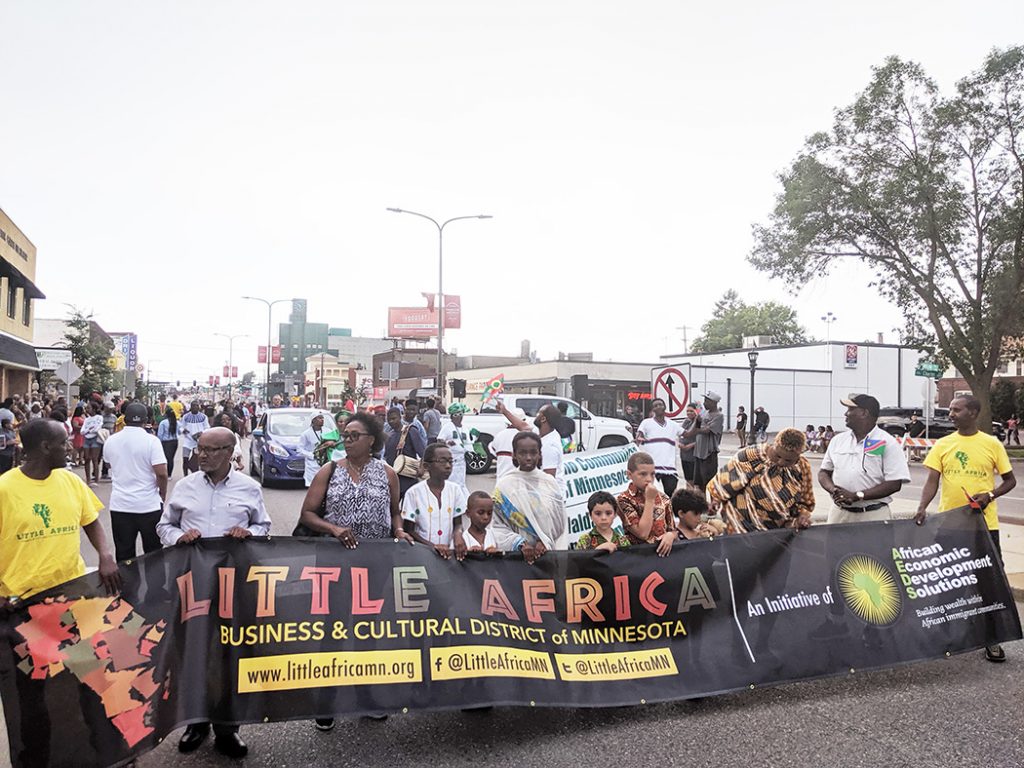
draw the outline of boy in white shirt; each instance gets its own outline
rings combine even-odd
[[[451,450],[442,443],[432,443],[427,446],[421,464],[426,467],[427,479],[421,481],[407,490],[402,503],[402,514],[405,529],[418,542],[432,546],[441,557],[449,560],[453,548],[457,559],[461,560],[465,557],[466,546],[463,536],[462,516],[467,507],[467,492],[465,488],[449,481],[453,466]]]
[[[490,525],[493,514],[493,499],[486,491],[475,491],[468,496],[466,512],[464,516],[469,522],[469,527],[464,527],[463,537],[468,551],[479,551],[490,553],[499,551]]]

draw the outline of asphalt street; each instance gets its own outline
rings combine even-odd
[[[1024,641],[1006,645],[1007,664],[987,663],[978,651],[934,662],[668,704],[607,709],[549,710],[498,708],[483,715],[453,711],[400,713],[383,722],[341,718],[334,732],[318,733],[308,721],[243,726],[242,735],[251,748],[246,766],[453,766],[542,768],[582,764],[592,768],[646,763],[727,768],[734,766],[908,766],[1009,768],[1024,765],[1024,718],[1021,714],[1021,692],[1024,688]],[[221,766],[231,763],[207,745],[187,756],[176,751],[180,730],[138,761],[138,766]],[[266,489],[265,496],[275,535],[288,535],[296,521],[304,489],[298,486]],[[917,498],[925,471],[913,466],[914,483],[900,495]],[[999,503],[1024,515],[1024,497],[1018,492]],[[491,489],[494,475],[469,478],[471,488]],[[109,484],[96,489],[104,501],[109,495]]]

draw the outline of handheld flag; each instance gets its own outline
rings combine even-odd
[[[504,374],[502,373],[492,378],[485,386],[482,396],[481,408],[485,406],[496,399],[503,391],[504,387]]]
[[[979,501],[978,503],[974,498],[966,489],[967,488],[962,487],[963,492],[967,498],[968,503],[971,509],[978,512],[982,511]]]

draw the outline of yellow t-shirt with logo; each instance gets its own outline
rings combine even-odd
[[[96,520],[103,504],[91,489],[76,475],[64,469],[55,469],[44,481],[28,478],[19,467],[0,475],[0,595],[26,597],[83,575],[86,569],[80,553],[80,529]]]
[[[1006,449],[999,440],[991,435],[979,432],[967,437],[955,432],[938,440],[926,456],[924,465],[939,472],[942,476],[939,512],[963,506],[968,503],[967,494],[974,495],[995,490],[995,473],[1001,475],[1011,471],[1012,467]],[[989,530],[998,530],[997,504],[992,501],[984,511],[987,526]]]

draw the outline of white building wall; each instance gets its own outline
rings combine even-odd
[[[917,350],[890,345],[858,344],[856,366],[846,367],[846,341],[793,347],[768,347],[759,349],[755,382],[755,406],[763,406],[771,414],[771,431],[790,426],[802,429],[812,423],[816,426],[831,424],[837,430],[843,430],[845,408],[838,401],[851,393],[867,393],[877,398],[882,406],[921,407],[926,379],[913,374],[921,356]],[[746,349],[704,355],[694,355],[665,358],[663,365],[691,364],[691,399],[699,401],[703,392],[710,388],[723,396],[722,408],[730,398],[729,423],[734,426],[734,417],[739,404],[749,409],[749,366]]]

